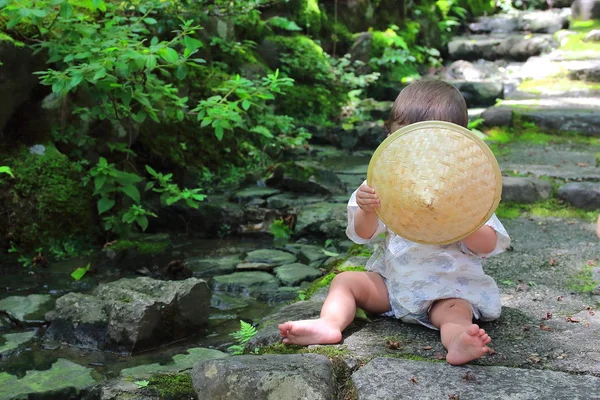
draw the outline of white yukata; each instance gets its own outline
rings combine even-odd
[[[500,315],[501,309],[500,292],[494,280],[483,272],[481,262],[483,258],[503,252],[510,245],[510,238],[495,214],[485,223],[497,232],[496,248],[490,254],[473,254],[462,241],[443,246],[418,244],[393,233],[380,219],[378,229],[370,239],[363,239],[356,234],[354,223],[354,215],[359,208],[357,204],[355,190],[348,203],[348,226],[346,231],[348,238],[359,245],[373,241],[382,233],[386,234],[385,242],[381,243],[366,265],[366,270],[376,272],[382,276],[388,289],[391,311],[383,315],[394,316],[406,322],[420,323],[436,330],[429,320],[428,313],[434,301],[449,298],[459,298],[468,301],[471,305],[475,319],[486,321],[497,319]]]

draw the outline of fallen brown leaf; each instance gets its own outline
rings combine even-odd
[[[580,319],[575,317],[566,317],[566,320],[567,322],[578,323],[580,322]]]
[[[463,380],[468,381],[475,381],[476,379],[475,375],[470,371],[468,371],[462,378]]]
[[[562,296],[558,296],[557,299],[557,301],[563,301],[564,297],[565,296],[560,295]]]
[[[417,379],[413,376],[409,379],[410,382],[414,384],[418,384],[419,383]]]
[[[587,163],[579,162],[581,163],[577,163],[577,166],[580,167],[586,167],[590,165]]]
[[[546,313],[545,317],[542,317],[543,320],[547,320],[551,319],[553,315],[552,312],[546,312]]]
[[[595,265],[595,261],[593,260],[588,260],[587,263],[588,266],[593,266]]]
[[[488,346],[488,355],[492,355],[497,354],[497,353],[494,348]]]
[[[555,266],[558,265],[558,261],[557,259],[552,257],[551,259],[550,257],[549,263],[551,266]]]
[[[423,346],[422,349],[425,350],[431,350],[432,348],[432,346]]]
[[[385,344],[387,348],[392,350],[396,350],[402,347],[401,343],[397,341],[387,340],[386,340]]]
[[[540,329],[546,331],[552,331],[552,328],[547,325],[541,324],[540,325]]]
[[[457,394],[449,394],[449,400],[460,400],[459,395]]]

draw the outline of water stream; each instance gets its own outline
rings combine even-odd
[[[239,319],[255,323],[265,316],[274,311],[283,304],[257,300],[252,298],[242,298],[246,305],[240,308],[226,309],[210,308],[209,322],[206,328],[191,337],[181,341],[133,355],[126,355],[75,348],[61,344],[44,342],[39,338],[28,343],[25,349],[0,359],[0,372],[6,372],[22,377],[29,370],[46,370],[59,358],[67,359],[81,365],[93,368],[98,379],[116,377],[122,369],[150,363],[161,363],[169,361],[173,355],[185,353],[188,348],[203,347],[227,351],[227,347],[234,343],[230,334],[240,328]],[[49,294],[57,298],[69,292],[91,292],[98,284],[128,277],[133,278],[139,275],[114,268],[100,268],[94,273],[89,273],[80,281],[75,281],[70,275],[72,271],[87,264],[90,259],[83,258],[56,262],[45,268],[37,268],[30,272],[19,265],[8,265],[0,266],[0,300],[9,296],[26,296],[32,294]],[[175,239],[172,258],[186,259],[192,257],[216,258],[243,254],[256,249],[273,247],[272,238],[264,235],[245,235],[247,236],[218,240],[184,239]],[[12,333],[34,330],[38,332],[37,337],[43,332],[43,327],[38,326],[24,327],[18,330],[3,331],[0,324],[0,333]],[[39,317],[39,324],[43,324],[43,313]],[[213,291],[213,296],[225,294]]]

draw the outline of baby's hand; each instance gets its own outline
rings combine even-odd
[[[357,205],[365,212],[372,212],[379,206],[380,202],[373,188],[365,184],[363,184],[358,188],[356,196]]]

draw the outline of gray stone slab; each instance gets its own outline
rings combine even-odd
[[[520,116],[522,120],[534,122],[541,127],[553,131],[569,133],[575,132],[593,136],[600,136],[600,99],[595,97],[569,97],[547,98],[539,98],[520,100],[506,100],[496,107],[512,109],[514,115]]]
[[[507,201],[523,203],[533,203],[539,200],[548,199],[551,192],[551,184],[548,182],[543,180],[531,178],[509,177],[502,177],[502,201]]]
[[[405,398],[410,399],[458,399],[463,400],[476,399],[480,400],[513,399],[572,399],[591,400],[600,399],[600,378],[589,376],[576,376],[565,373],[501,367],[482,367],[478,366],[462,367],[454,367],[450,365],[389,358],[375,358],[352,375],[352,380],[355,384],[359,400],[381,400]]]
[[[5,313],[13,320],[19,321],[20,323],[37,325],[44,322],[44,314],[52,309],[52,295],[34,294],[27,296],[11,296],[0,300],[0,311]]]
[[[600,146],[577,143],[555,143],[545,144],[517,143],[502,145],[502,152],[497,157],[501,169],[508,172],[522,174],[527,174],[572,180],[600,180],[600,169],[596,165],[596,155],[600,150]]]
[[[308,399],[315,400],[327,400],[335,398],[336,388],[332,363],[326,356],[312,354],[290,355],[235,356],[224,359],[205,360],[197,365],[191,373],[194,387],[200,399],[213,399],[244,400],[251,398],[257,400],[273,400],[277,399],[296,400]]]

